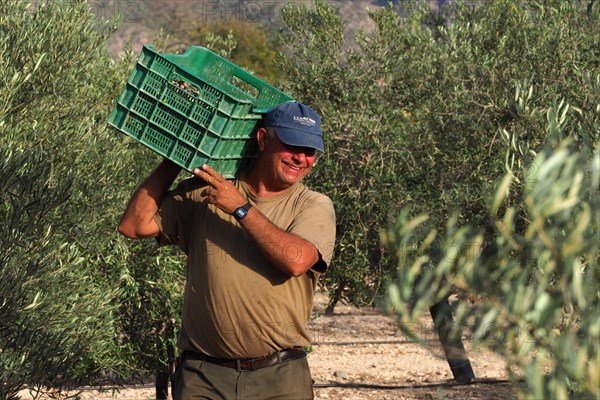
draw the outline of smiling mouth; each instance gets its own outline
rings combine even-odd
[[[301,170],[301,168],[299,167],[284,163],[284,164],[287,168],[292,170],[296,172],[300,172]]]

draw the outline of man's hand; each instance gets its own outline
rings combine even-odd
[[[319,260],[319,253],[313,244],[276,226],[258,210],[253,207],[247,217],[239,222],[264,256],[273,266],[286,273],[293,276],[301,276]],[[197,168],[193,171],[195,175],[207,182],[209,186],[201,193],[207,203],[213,204],[226,213],[231,214],[238,208],[247,203],[247,199],[233,184],[207,165],[203,165],[201,169]],[[296,253],[292,258],[289,253],[290,248],[295,249]]]
[[[247,203],[247,199],[235,186],[216,171],[204,163],[201,168],[195,168],[193,172],[195,175],[207,182],[209,186],[201,194],[207,203],[216,205],[220,209],[226,213],[231,214],[238,208]]]

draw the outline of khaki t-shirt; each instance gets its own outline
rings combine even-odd
[[[201,194],[204,187],[199,179],[191,179],[182,183],[164,199],[155,218],[161,230],[160,245],[177,244],[188,256],[182,320],[183,324],[178,341],[180,349],[201,352],[214,357],[239,359],[258,357],[291,347],[308,345],[311,339],[307,326],[313,307],[313,295],[319,274],[325,272],[332,256],[335,237],[335,212],[331,200],[299,183],[283,194],[270,198],[261,198],[253,195],[243,181],[233,180],[234,185],[246,195],[251,204],[263,213],[274,224],[285,231],[296,234],[314,244],[321,256],[320,261],[302,276],[292,277],[269,264],[236,220],[213,205],[203,204]],[[280,243],[273,243],[272,251],[284,251],[287,257],[297,257],[300,249]]]

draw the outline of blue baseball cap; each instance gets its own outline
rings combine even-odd
[[[307,147],[316,149],[320,151],[324,151],[323,140],[322,142],[321,118],[314,110],[307,106],[296,101],[290,101],[276,106],[267,112],[263,117],[263,126],[275,128],[279,139],[284,143],[291,146]]]

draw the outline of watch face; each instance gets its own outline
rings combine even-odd
[[[248,211],[251,207],[252,206],[248,203],[236,209],[233,214],[234,218],[238,221],[239,221],[245,217],[248,213]]]
[[[247,215],[247,211],[243,208],[239,208],[235,210],[235,217],[239,220],[243,218]]]

